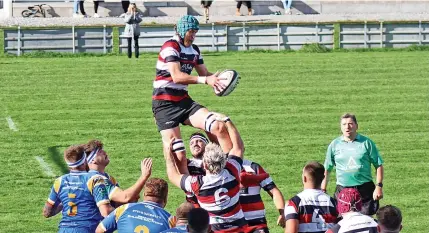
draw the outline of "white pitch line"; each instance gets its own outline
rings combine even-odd
[[[15,124],[10,116],[6,117],[6,119],[8,123],[9,127],[11,130],[17,132],[15,131],[19,131],[18,130]]]
[[[42,169],[45,173],[47,176],[54,177],[55,175],[50,167],[43,159],[43,158],[39,156],[35,156],[35,158],[39,163]]]

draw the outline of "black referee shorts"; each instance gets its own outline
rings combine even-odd
[[[335,198],[337,201],[337,197],[340,191],[345,188],[356,188],[359,192],[361,196],[362,200],[362,208],[361,213],[370,216],[375,214],[379,208],[379,200],[375,201],[373,198],[373,193],[375,189],[375,184],[372,182],[368,182],[361,185],[349,187],[344,187],[340,185],[337,185],[336,188],[335,194]]]
[[[159,132],[160,131],[177,127],[180,123],[184,124],[187,119],[200,109],[204,107],[191,99],[192,98],[186,98],[178,102],[163,100],[152,100],[152,111],[154,115]]]

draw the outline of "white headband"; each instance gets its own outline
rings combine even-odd
[[[86,159],[86,154],[87,153],[83,152],[83,155],[81,159],[75,162],[70,162],[66,161],[66,162],[68,166],[68,167],[73,168],[79,167],[80,166],[85,163]]]

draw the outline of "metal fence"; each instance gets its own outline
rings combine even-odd
[[[202,51],[234,51],[254,49],[282,50],[287,49],[297,50],[306,44],[317,43],[332,49],[336,43],[341,48],[351,49],[355,48],[396,47],[404,47],[412,45],[423,45],[429,43],[429,22],[403,23],[364,23],[342,24],[337,25],[324,23],[304,24],[248,24],[244,23],[240,24],[220,25],[216,24],[206,25],[201,25],[197,37],[196,43]],[[122,36],[124,28],[119,26],[119,44],[113,45],[113,26],[104,26],[102,27],[77,27],[54,29],[43,28],[33,29],[24,29],[19,27],[15,29],[4,29],[5,38],[4,49],[7,53],[20,54],[41,50],[46,51],[78,53],[82,52],[105,53],[111,53],[115,46],[119,52],[126,52],[127,44],[126,38]],[[162,43],[173,36],[174,32],[172,26],[148,26],[142,28],[139,40],[140,51],[157,52],[162,45]],[[335,32],[334,28],[340,29]]]
[[[393,47],[398,48],[403,47],[407,47],[411,45],[424,45],[429,43],[429,23],[420,21],[415,23],[388,23],[386,24],[382,22],[374,23],[369,23],[365,22],[360,24],[340,24],[340,47],[349,49],[354,48],[374,48]]]
[[[303,44],[314,43],[319,43],[331,48],[333,47],[333,25],[283,25],[279,24],[263,25],[248,25],[244,23],[240,25],[216,25],[216,24],[200,26],[200,29],[197,35],[196,43],[202,51],[231,51],[255,49],[268,49],[272,50],[293,49],[297,49],[301,48]],[[164,41],[172,37],[174,33],[172,28],[167,28],[161,27],[149,27],[142,30],[139,41],[139,46],[145,51],[158,51]],[[120,42],[119,47],[121,52],[127,48],[127,40],[122,36],[120,36]],[[119,28],[120,35],[122,35],[123,28]]]
[[[37,51],[64,52],[75,53],[89,52],[90,53],[108,53],[112,51],[113,43],[112,28],[104,26],[105,27],[91,28],[79,28],[75,27],[56,29],[46,29],[42,28],[38,29],[22,29],[19,27],[15,30],[4,30],[5,38],[4,48],[7,53],[12,53],[18,55],[25,53]]]

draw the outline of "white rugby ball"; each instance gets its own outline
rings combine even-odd
[[[214,88],[214,91],[217,96],[226,96],[230,94],[236,87],[240,78],[240,77],[237,71],[233,70],[225,70],[219,74],[218,77],[220,77],[222,79],[219,81],[225,85],[225,88],[219,91]]]

